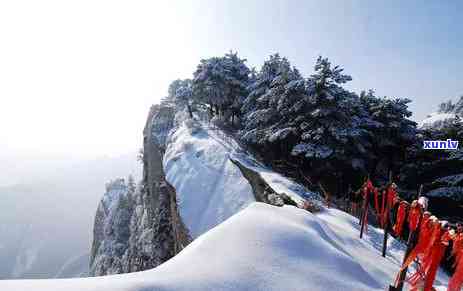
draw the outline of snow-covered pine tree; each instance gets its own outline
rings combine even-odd
[[[299,99],[303,98],[305,91],[305,84],[304,80],[297,69],[291,67],[290,62],[285,58],[280,57],[278,54],[274,54],[264,63],[260,71],[256,75],[255,80],[249,87],[250,93],[245,100],[241,109],[243,115],[244,127],[240,134],[241,137],[245,142],[256,145],[267,145],[286,142],[288,138],[296,133],[291,124],[292,117],[290,109]]]
[[[343,74],[343,69],[338,66],[332,66],[328,59],[320,57],[316,60],[315,73],[307,81],[307,97],[302,99],[293,106],[292,111],[295,118],[294,122],[299,132],[297,144],[293,148],[291,152],[293,156],[304,157],[309,163],[309,168],[313,169],[313,174],[320,177],[338,177],[352,169],[363,169],[366,152],[365,145],[364,131],[358,127],[362,112],[358,96],[344,89],[341,85],[353,79],[348,75]]]
[[[449,100],[445,102],[442,102],[439,106],[438,112],[441,113],[447,113],[452,112],[455,108],[455,104],[453,104],[451,100]]]
[[[209,108],[211,115],[221,115],[225,121],[231,118],[232,123],[239,112],[242,102],[247,94],[247,89],[250,72],[249,68],[245,64],[246,60],[238,57],[237,53],[231,52],[222,57],[215,57],[201,60],[194,74],[192,85],[194,99],[199,103],[204,104]]]
[[[271,56],[264,64],[262,68],[249,88],[250,92],[243,105],[244,127],[241,132],[241,137],[245,142],[265,148],[265,152],[286,161],[292,161],[298,164],[304,163],[311,173],[319,177],[331,174],[341,176],[340,171],[345,173],[353,169],[360,170],[361,174],[365,174],[365,166],[369,156],[368,132],[360,126],[365,120],[370,120],[367,112],[363,107],[357,95],[343,89],[340,85],[352,79],[350,76],[342,74],[343,70],[338,66],[332,67],[328,59],[318,58],[315,67],[315,74],[305,81],[296,68],[292,68],[288,60],[276,54]]]
[[[408,109],[408,105],[411,101],[407,99],[400,98],[392,99],[384,97],[380,98],[376,97],[372,89],[368,93],[362,92],[360,98],[362,104],[369,114],[369,120],[361,123],[361,127],[369,132],[369,142],[371,145],[371,154],[369,165],[369,172],[372,176],[387,179],[389,171],[397,173],[407,158],[407,153],[412,145],[416,143],[416,123],[408,119],[412,115]]]
[[[463,118],[463,94],[455,104],[453,109],[455,114],[456,114],[461,118]]]
[[[186,79],[182,80],[178,79],[174,81],[169,85],[168,94],[168,98],[174,102],[178,106],[181,108],[187,108],[190,118],[193,118],[193,110],[195,103],[194,104],[193,92],[192,79]]]

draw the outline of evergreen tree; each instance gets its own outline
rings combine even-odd
[[[412,100],[399,98],[393,99],[385,98],[379,98],[374,95],[374,91],[370,90],[367,94],[362,93],[360,99],[370,118],[370,122],[366,122],[361,126],[369,131],[371,151],[369,172],[373,178],[377,174],[385,179],[390,171],[397,173],[407,158],[407,154],[413,144],[416,143],[416,123],[408,119],[412,115],[408,109],[408,105]]]
[[[246,59],[240,59],[236,53],[231,52],[222,57],[215,57],[201,60],[195,72],[192,84],[193,96],[197,102],[207,105],[212,116],[215,114],[222,115],[226,120],[230,116],[233,123],[234,117],[238,114],[243,100],[247,93],[246,89],[248,84],[250,72],[249,68],[245,65]]]
[[[285,141],[288,138],[295,133],[295,128],[292,127],[289,121],[292,117],[291,107],[305,94],[305,82],[297,69],[292,68],[288,60],[276,54],[270,56],[269,60],[266,60],[259,73],[256,75],[255,80],[249,87],[250,93],[245,100],[241,109],[244,120],[244,128],[241,132],[241,138],[248,143],[262,145]]]
[[[310,77],[307,81],[307,98],[304,99],[296,106],[294,111],[300,116],[296,119],[301,121],[299,125],[301,132],[299,143],[293,149],[293,154],[298,155],[302,154],[308,158],[327,158],[334,154],[345,154],[344,146],[349,142],[349,135],[351,135],[352,122],[344,100],[347,98],[351,99],[350,93],[343,89],[339,85],[351,80],[350,76],[341,74],[343,70],[339,66],[331,67],[331,63],[326,58],[318,57],[315,67],[315,74]]]
[[[455,109],[455,105],[453,104],[451,100],[446,101],[448,102],[444,102],[440,104],[439,103],[439,107],[438,112],[442,113],[446,113],[451,112]]]
[[[306,92],[307,96],[294,105],[293,110],[298,131],[296,145],[292,148],[291,155],[305,158],[312,176],[327,180],[338,187],[348,186],[342,177],[353,173],[352,169],[359,170],[362,175],[365,170],[365,161],[367,157],[368,144],[365,137],[367,132],[359,126],[366,115],[357,95],[344,89],[341,85],[353,79],[348,75],[343,74],[343,69],[338,66],[332,66],[328,59],[319,57],[315,65],[315,74],[307,79]]]
[[[305,81],[296,68],[292,68],[287,60],[277,55],[273,55],[264,64],[255,81],[250,87],[250,93],[243,105],[242,109],[245,120],[241,137],[245,142],[266,148],[265,152],[279,158],[290,160],[296,159],[300,165],[301,158],[313,174],[320,176],[327,174],[342,175],[334,172],[355,168],[364,170],[368,144],[366,137],[368,132],[360,127],[363,118],[368,115],[363,108],[358,96],[343,89],[340,85],[350,80],[350,76],[342,74],[343,70],[338,66],[334,66],[325,58],[318,58],[315,67],[315,74]]]
[[[362,92],[360,96],[343,88],[344,84],[352,80],[340,66],[332,65],[328,58],[318,57],[314,67],[315,73],[305,80],[296,68],[292,67],[287,59],[276,54],[270,56],[257,73],[254,68],[250,70],[237,54],[232,52],[220,57],[214,57],[201,60],[191,80],[175,80],[169,87],[168,99],[180,106],[187,107],[191,118],[193,108],[207,108],[211,117],[218,117],[233,124],[237,115],[242,126],[238,136],[247,144],[258,148],[267,160],[282,160],[307,171],[316,178],[331,177],[337,182],[343,177],[351,181],[368,173],[380,177],[386,177],[389,170],[398,171],[408,157],[416,154],[417,133],[416,124],[408,119],[412,115],[407,106],[411,100],[398,98],[392,99],[376,97],[374,91]],[[441,110],[456,110],[458,104],[448,103],[441,105]]]
[[[187,108],[190,118],[193,118],[193,109],[194,103],[193,94],[192,79],[186,79],[182,80],[178,79],[171,83],[168,90],[169,98],[178,106]]]
[[[463,94],[455,104],[453,109],[454,113],[458,115],[461,118],[463,118]]]

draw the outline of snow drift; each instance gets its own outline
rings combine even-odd
[[[6,291],[52,291],[56,290],[103,291],[142,291],[155,290],[164,291],[246,290],[383,290],[393,279],[398,269],[402,254],[401,245],[391,239],[388,258],[381,258],[380,251],[381,231],[371,227],[363,240],[358,240],[358,225],[355,218],[338,210],[330,209],[316,215],[291,206],[277,207],[259,203],[253,203],[245,209],[198,238],[177,255],[165,263],[154,269],[142,272],[120,275],[80,279],[0,281],[0,289]],[[445,284],[446,277],[440,274],[436,285]],[[438,290],[446,290],[442,285]]]
[[[189,120],[180,123],[178,127],[170,136],[167,142],[167,146],[163,161],[167,181],[176,189],[180,215],[191,236],[195,238],[212,228],[255,201],[251,187],[240,171],[230,160],[231,155],[241,149],[234,140],[225,137],[221,131],[204,126],[197,121]]]

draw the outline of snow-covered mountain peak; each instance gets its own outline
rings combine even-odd
[[[428,115],[425,119],[421,121],[418,125],[421,129],[441,129],[454,121],[458,118],[461,119],[463,118],[463,96],[461,96],[458,101],[454,103],[451,101],[444,102],[440,104],[437,112],[434,112]]]
[[[457,116],[455,113],[451,113],[435,112],[429,115],[423,120],[418,124],[418,127],[422,129],[439,129],[443,127],[447,124],[453,121],[454,121]]]

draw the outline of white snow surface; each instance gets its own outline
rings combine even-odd
[[[241,173],[238,167],[230,161],[230,157],[237,151],[241,150],[238,144],[232,139],[227,137],[219,130],[210,127],[206,124],[191,120],[181,122],[171,133],[167,142],[167,146],[163,161],[167,181],[175,187],[179,206],[179,212],[192,237],[195,238],[217,225],[255,201],[251,186]]]
[[[166,178],[176,189],[179,206],[179,213],[194,239],[255,201],[251,186],[238,168],[231,160],[239,161],[243,165],[257,172],[276,193],[285,193],[301,205],[305,198],[320,199],[318,195],[309,191],[293,181],[269,169],[257,161],[248,153],[232,138],[219,129],[206,123],[188,119],[180,122],[171,133],[167,141],[167,146],[163,161]]]
[[[444,113],[434,112],[429,115],[423,120],[418,124],[418,127],[424,129],[434,128],[438,129],[444,125],[445,123],[450,121],[456,118],[456,114],[452,113]]]
[[[384,290],[393,279],[399,268],[399,262],[402,257],[401,245],[391,238],[387,259],[380,256],[382,235],[380,230],[370,227],[363,240],[358,239],[359,229],[357,221],[354,217],[335,209],[328,209],[317,215],[291,206],[277,207],[255,202],[226,221],[199,237],[176,256],[154,269],[142,272],[101,277],[76,279],[26,280],[8,280],[0,281],[0,291],[55,291],[59,290],[74,291],[171,291],[264,290],[269,291],[296,290]],[[438,290],[445,290],[446,276],[440,274],[436,283]]]

